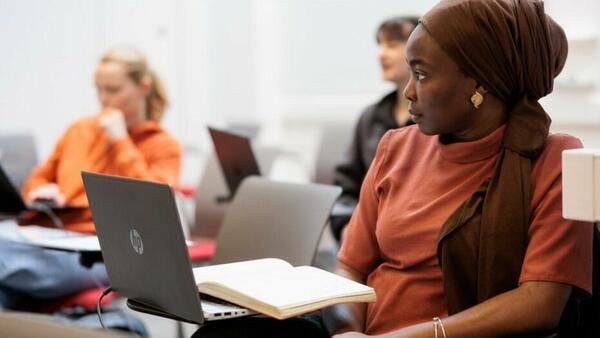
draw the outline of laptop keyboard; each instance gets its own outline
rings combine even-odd
[[[206,314],[212,314],[216,317],[222,316],[227,317],[232,315],[243,314],[250,314],[255,312],[239,306],[216,298],[203,294],[201,294],[201,301],[203,312]]]

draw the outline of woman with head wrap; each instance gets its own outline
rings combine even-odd
[[[323,319],[329,331],[343,337],[457,337],[545,336],[550,331],[566,332],[567,305],[590,294],[592,289],[592,224],[562,219],[561,151],[581,147],[581,141],[569,135],[549,133],[550,118],[537,101],[552,91],[553,81],[565,63],[567,48],[564,32],[544,11],[543,2],[523,0],[442,0],[422,18],[408,40],[406,53],[412,76],[404,90],[415,125],[387,132],[380,142],[375,156],[362,186],[358,205],[348,225],[336,268],[336,273],[374,287],[378,301],[367,305],[338,305],[325,310]],[[320,337],[318,327],[297,318],[286,323],[257,319],[244,321],[245,337]],[[223,321],[222,326],[231,330],[235,325]],[[236,336],[214,334],[218,337]]]
[[[407,42],[407,61],[411,69],[411,78],[404,91],[412,118],[418,125],[388,132],[381,141],[362,188],[358,206],[348,226],[336,269],[338,273],[374,287],[378,302],[367,305],[348,305],[331,308],[326,318],[332,332],[358,331],[363,333],[345,333],[338,337],[358,337],[364,334],[391,337],[492,337],[529,334],[556,330],[570,298],[576,299],[591,294],[592,256],[592,224],[564,220],[561,215],[561,152],[565,149],[582,147],[579,139],[563,134],[549,134],[550,119],[537,100],[552,92],[553,82],[565,63],[568,48],[564,32],[544,11],[543,2],[522,0],[443,0],[423,17]]]

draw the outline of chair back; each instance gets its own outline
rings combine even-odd
[[[23,133],[21,134],[10,134],[0,135],[0,162],[14,185],[19,190],[37,163],[37,151],[33,135],[28,133]]]
[[[312,264],[324,227],[328,219],[331,208],[341,192],[341,188],[335,186],[316,184],[301,184],[273,181],[265,178],[253,176],[244,180],[227,211],[217,242],[217,247],[212,263],[217,264],[261,258],[281,258],[295,266]]]
[[[317,155],[314,181],[317,183],[328,184],[332,184],[334,179],[334,174],[335,168],[342,160],[350,145],[354,132],[353,126],[349,123],[329,123],[322,126],[321,137]]]
[[[78,338],[82,337],[93,338],[118,338],[135,337],[131,335],[111,333],[70,325],[60,321],[54,317],[45,316],[26,313],[14,312],[5,312],[0,314],[0,331],[2,337],[21,338],[56,337],[67,338]]]

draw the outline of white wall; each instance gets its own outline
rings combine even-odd
[[[392,87],[380,80],[380,69],[378,64],[375,32],[381,21],[395,15],[420,15],[436,1],[409,2],[389,0],[373,2],[355,1],[338,0],[314,1],[284,1],[286,5],[283,12],[286,24],[284,31],[285,39],[281,45],[284,51],[283,78],[284,110],[288,119],[293,120],[324,118],[331,120],[343,119],[356,116],[361,108],[375,100]]]
[[[161,76],[166,85],[172,104],[163,123],[180,138],[186,141],[195,125],[200,129],[205,123],[198,118],[203,115],[190,113],[204,111],[205,84],[203,43],[205,30],[201,24],[202,3],[188,0],[163,1],[155,0],[97,0],[91,1],[69,0],[28,0],[20,1],[0,0],[0,42],[4,47],[0,57],[0,129],[3,133],[25,131],[32,131],[36,136],[42,157],[49,153],[56,139],[68,124],[78,117],[98,112],[98,108],[93,81],[93,71],[99,57],[111,46],[124,44],[136,46],[148,56],[150,64]]]
[[[166,127],[186,144],[208,149],[204,124],[224,125],[232,121],[256,123],[264,126],[263,142],[302,144],[302,133],[288,132],[289,125],[312,125],[328,121],[351,122],[364,106],[378,98],[391,87],[381,81],[373,32],[384,18],[400,14],[421,14],[436,1],[360,0],[176,0],[171,1],[149,0],[0,0],[0,40],[3,50],[0,54],[0,132],[34,131],[42,156],[47,155],[58,136],[74,118],[98,111],[92,77],[96,59],[111,45],[123,43],[140,47],[165,81],[173,103],[164,121]],[[587,145],[600,146],[600,85],[600,67],[596,61],[600,55],[598,18],[600,11],[600,3],[594,0],[547,0],[548,11],[564,26],[571,41],[569,62],[557,81],[555,93],[543,101],[555,121],[553,129],[571,132],[583,138]]]
[[[600,65],[597,60],[600,56],[600,23],[598,19],[600,15],[600,2],[593,0],[564,1],[558,0],[546,0],[546,8],[553,18],[563,26],[569,40],[569,55],[563,72],[555,82],[555,92],[543,101],[553,119],[553,130],[572,134],[580,137],[587,147],[600,147]]]
[[[95,109],[92,87],[92,72],[96,57],[94,41],[97,33],[93,24],[81,24],[86,22],[93,23],[97,18],[92,5],[82,5],[82,1],[73,0],[53,3],[49,1],[0,1],[0,42],[3,48],[0,58],[0,127],[5,131],[33,130],[41,144],[51,144],[68,122],[77,116]],[[49,147],[42,147],[43,152],[47,152]]]

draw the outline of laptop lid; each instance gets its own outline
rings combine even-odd
[[[202,323],[204,319],[198,292],[193,275],[173,191],[169,185],[133,179],[86,172],[81,172],[106,267],[113,289],[134,301],[177,316],[191,322]]]
[[[7,215],[15,216],[24,211],[28,209],[20,194],[12,183],[10,179],[0,163],[0,214]]]
[[[209,132],[211,136],[219,163],[229,190],[229,200],[233,197],[242,181],[248,176],[261,175],[256,158],[251,147],[249,138],[229,132],[208,127]]]
[[[261,177],[253,176],[245,179],[228,210],[218,237],[218,244],[211,264],[218,264],[262,258],[281,258],[295,266],[310,265],[313,261],[325,225],[328,220],[332,206],[343,190],[337,186],[317,184],[302,184],[274,181]]]

